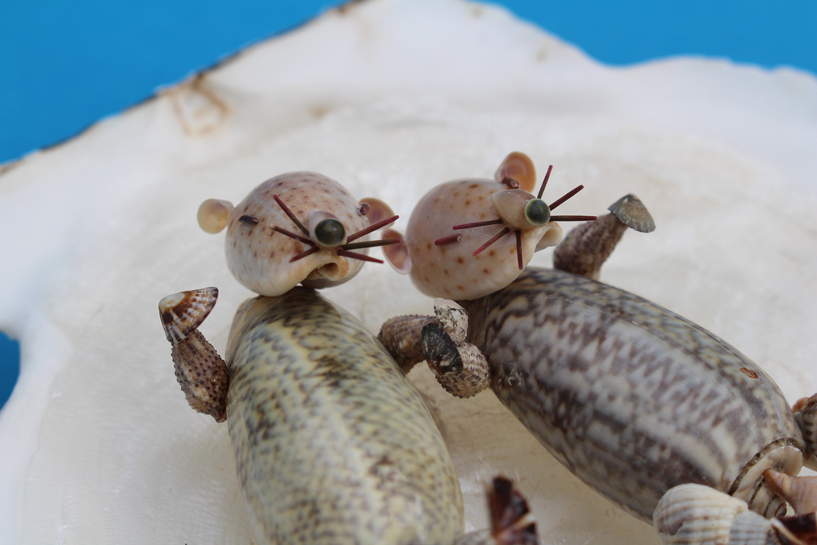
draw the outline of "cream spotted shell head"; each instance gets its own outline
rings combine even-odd
[[[475,299],[502,289],[517,278],[537,250],[558,244],[562,237],[562,228],[555,222],[518,231],[521,245],[522,269],[519,265],[516,230],[512,229],[477,255],[472,254],[507,227],[502,223],[459,230],[451,230],[456,225],[502,219],[492,201],[492,194],[509,190],[508,186],[497,181],[478,179],[463,179],[442,184],[434,188],[418,202],[409,221],[405,239],[411,261],[410,276],[418,289],[429,296],[460,300]]]
[[[240,283],[255,293],[267,296],[281,295],[300,283],[307,287],[320,288],[337,285],[349,280],[359,272],[363,265],[363,260],[349,258],[343,247],[348,236],[370,226],[367,204],[363,206],[339,183],[325,176],[310,172],[293,172],[271,178],[257,187],[240,203],[234,207],[225,201],[207,200],[199,209],[199,225],[207,232],[219,232],[226,223],[227,230],[225,250],[229,270]],[[315,242],[316,224],[326,220],[333,226],[333,241],[328,245]],[[285,207],[292,213],[304,229],[286,214]],[[355,253],[364,254],[368,251],[356,249]],[[338,224],[344,226],[338,235]],[[279,230],[286,231],[294,236],[283,233]]]

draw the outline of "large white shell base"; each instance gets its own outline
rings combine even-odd
[[[249,543],[250,530],[240,496],[226,427],[190,410],[174,379],[167,342],[156,318],[156,301],[166,294],[205,285],[220,287],[220,302],[201,329],[222,352],[234,310],[249,294],[228,273],[220,240],[199,230],[195,220],[198,204],[215,195],[238,199],[269,176],[295,170],[317,171],[342,182],[353,195],[380,197],[395,208],[402,231],[414,203],[436,183],[466,176],[489,177],[509,151],[524,150],[539,165],[556,164],[563,187],[585,184],[586,190],[559,209],[564,214],[601,214],[620,196],[633,191],[650,208],[658,228],[650,236],[629,232],[602,272],[605,281],[645,296],[709,328],[765,367],[792,401],[817,391],[813,310],[817,301],[817,231],[814,226],[817,125],[817,79],[791,70],[768,71],[711,60],[680,59],[619,70],[600,66],[573,48],[495,8],[453,0],[372,0],[329,14],[297,31],[250,49],[201,78],[165,90],[156,98],[93,127],[76,139],[0,169],[0,228],[4,253],[0,265],[0,327],[21,340],[23,360],[19,385],[0,417],[0,531],[2,543]],[[465,495],[468,529],[487,526],[483,483],[498,472],[513,478],[531,502],[543,543],[657,544],[653,529],[610,505],[556,463],[487,391],[467,401],[450,398],[424,368],[410,373],[443,423]],[[387,266],[367,265],[356,279],[325,294],[359,316],[374,332],[392,314],[430,313],[433,303]],[[550,250],[535,255],[531,264],[549,266]]]

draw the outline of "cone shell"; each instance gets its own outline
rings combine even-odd
[[[181,292],[169,295],[163,298],[159,303],[160,318],[168,341],[175,345],[179,343],[201,324],[214,307],[218,297],[218,289],[214,287]]]
[[[274,296],[285,293],[299,283],[310,287],[319,288],[340,284],[350,279],[359,272],[364,262],[338,256],[335,248],[322,248],[310,255],[291,263],[291,258],[311,248],[311,246],[275,231],[274,226],[307,238],[272,197],[277,195],[308,230],[310,212],[321,211],[333,215],[343,223],[349,235],[369,226],[369,218],[358,213],[359,203],[337,182],[325,176],[309,172],[294,172],[274,177],[257,187],[232,211],[228,225],[225,248],[229,270],[239,282],[252,291],[261,295]],[[258,221],[248,222],[239,220],[246,215]]]
[[[453,231],[453,225],[501,219],[492,203],[491,195],[508,187],[496,181],[478,179],[464,179],[441,184],[425,195],[416,206],[410,219],[405,237],[411,261],[411,278],[420,291],[430,296],[461,300],[473,299],[499,290],[517,278],[521,272],[517,260],[516,238],[512,232],[504,236],[477,256],[471,254],[504,228],[499,224]],[[556,223],[552,222],[545,225],[521,232],[523,267],[530,261],[540,241],[551,230],[560,229]],[[437,246],[435,240],[457,234],[462,236],[461,241]]]

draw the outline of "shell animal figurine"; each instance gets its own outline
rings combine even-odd
[[[401,243],[384,249],[387,259],[398,272],[408,273],[419,290],[428,295],[459,300],[476,298],[494,292],[510,283],[520,274],[535,252],[558,244],[562,238],[562,230],[557,222],[592,220],[595,216],[557,216],[550,213],[584,187],[579,186],[548,205],[542,198],[552,167],[548,170],[536,197],[532,193],[536,179],[534,165],[527,155],[514,151],[506,157],[496,172],[494,180],[468,178],[440,184],[423,196],[411,214],[405,237]],[[402,237],[399,233],[389,230],[383,236],[393,239]]]
[[[646,232],[655,228],[648,211],[639,200],[630,194],[611,206],[612,213],[572,230],[553,255],[556,269],[528,269],[505,288],[483,297],[458,302],[436,299],[434,317],[397,317],[384,324],[379,337],[405,370],[425,359],[440,382],[452,394],[467,398],[489,385],[500,400],[561,463],[599,493],[642,520],[654,522],[665,542],[694,544],[817,543],[817,529],[807,516],[804,523],[773,522],[756,531],[740,526],[741,541],[714,540],[707,533],[678,535],[681,519],[706,513],[706,504],[689,510],[666,493],[687,482],[705,486],[746,504],[748,509],[765,517],[784,517],[789,503],[799,517],[817,511],[817,483],[813,477],[795,477],[804,464],[817,470],[817,395],[789,406],[778,386],[759,366],[721,339],[688,320],[645,299],[595,280],[602,264],[629,226]],[[766,541],[769,532],[790,537]],[[673,514],[671,520],[663,517],[668,508]],[[788,531],[766,530],[784,525]]]
[[[488,490],[492,529],[463,536],[464,517],[461,491],[447,448],[421,397],[389,354],[359,320],[312,289],[339,284],[356,275],[362,262],[374,260],[357,251],[375,244],[357,241],[366,234],[396,219],[379,200],[355,201],[339,184],[320,175],[301,172],[279,176],[264,183],[235,208],[222,201],[205,201],[198,218],[205,231],[216,232],[228,226],[226,249],[229,268],[242,284],[262,294],[241,304],[231,327],[225,361],[197,329],[217,302],[218,289],[208,288],[169,295],[159,303],[160,317],[172,349],[177,378],[192,408],[228,424],[240,482],[257,544],[390,544],[535,544],[537,536],[525,502],[505,478],[494,479]]]

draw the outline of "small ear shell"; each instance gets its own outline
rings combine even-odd
[[[208,199],[201,204],[198,210],[197,217],[198,223],[202,230],[208,233],[215,234],[223,230],[228,223],[230,214],[234,207],[230,202],[224,200]]]
[[[532,192],[536,183],[536,177],[535,168],[532,161],[526,154],[519,152],[511,152],[503,161],[495,173],[495,179],[501,182],[504,178],[509,177],[519,182],[519,188],[528,192]]]
[[[163,298],[159,303],[160,318],[164,328],[167,340],[173,344],[177,344],[185,338],[203,322],[215,306],[218,296],[218,289],[214,287],[181,292],[169,295]]]
[[[405,239],[402,234],[395,230],[387,229],[383,233],[383,239],[398,239],[400,242],[383,247],[383,253],[387,261],[395,271],[401,274],[409,274],[412,266],[411,260]]]

